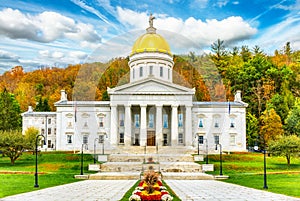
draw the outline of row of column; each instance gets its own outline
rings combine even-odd
[[[147,104],[144,105],[140,105],[140,145],[143,146],[147,143]],[[191,106],[185,106],[185,131],[184,135],[185,141],[185,145],[189,146],[192,145],[192,121]],[[172,105],[171,122],[171,145],[178,145],[178,105]],[[118,115],[117,106],[111,106],[111,136],[110,136],[112,144],[118,144],[118,134],[119,136],[118,129]],[[131,133],[132,135],[131,128],[131,105],[125,105],[125,113],[124,128],[125,126],[124,135],[124,141],[125,145],[131,145]],[[156,121],[155,125],[156,141],[161,147],[162,143],[162,133],[163,127],[162,111],[163,105],[155,105],[156,109]]]

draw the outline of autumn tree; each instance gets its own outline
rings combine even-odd
[[[272,140],[269,144],[269,150],[272,154],[276,155],[283,156],[285,157],[287,161],[287,165],[290,166],[292,156],[297,156],[299,155],[300,145],[300,139],[298,136],[294,135],[290,135],[288,136],[283,136],[281,137],[277,140]]]
[[[271,140],[275,140],[279,138],[279,137],[283,135],[284,131],[282,127],[282,123],[280,117],[276,112],[274,109],[269,109],[267,108],[262,114],[260,117],[261,126],[260,129],[260,134],[262,141],[263,139],[263,144],[268,145]]]

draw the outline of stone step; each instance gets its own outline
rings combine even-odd
[[[193,162],[194,160],[193,156],[189,154],[110,154],[108,157],[108,162]]]
[[[169,173],[163,173],[162,175],[162,179],[165,180],[214,180],[214,176],[212,175],[207,174],[203,173],[173,173],[167,172]]]
[[[141,174],[138,172],[102,172],[98,173],[89,175],[88,179],[93,180],[139,180],[141,178]]]
[[[106,149],[105,152],[107,154],[116,154],[125,153],[144,154],[157,154],[155,153],[164,154],[171,154],[169,153],[178,154],[194,154],[198,151],[197,150],[195,147],[189,146],[191,147],[179,146],[157,146],[159,147],[153,146],[123,146],[124,147],[120,146],[109,149]]]
[[[142,176],[140,172],[102,172],[100,173],[92,174],[87,177],[88,179],[93,180],[137,180],[142,178]],[[172,173],[168,172],[166,173],[162,173],[162,179],[165,180],[214,180],[214,176],[203,173]]]
[[[164,162],[145,164],[141,162],[107,162],[100,165],[101,172],[142,172],[148,170],[152,170],[162,172],[202,172],[202,166],[199,164],[192,162]]]

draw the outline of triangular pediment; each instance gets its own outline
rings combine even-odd
[[[110,94],[194,94],[195,90],[172,83],[163,81],[155,78],[148,78],[146,79],[131,83],[116,87],[111,89],[109,87],[108,92]]]

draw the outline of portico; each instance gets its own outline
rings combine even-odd
[[[111,144],[122,146],[175,146],[180,146],[191,145],[192,134],[191,129],[191,105],[180,105],[177,103],[172,104],[168,101],[163,102],[159,101],[154,101],[147,103],[137,104],[132,101],[131,102],[122,104],[118,103],[114,105],[111,103],[111,121],[115,123],[111,123]]]

